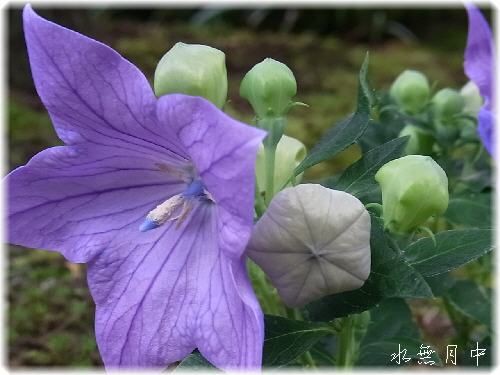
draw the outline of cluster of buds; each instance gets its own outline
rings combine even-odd
[[[305,146],[296,139],[283,135],[285,116],[294,104],[293,99],[297,92],[297,85],[292,71],[284,64],[272,59],[266,59],[250,69],[241,82],[240,95],[248,100],[256,115],[257,125],[266,129],[268,134],[257,157],[256,169],[257,193],[274,197],[256,225],[248,249],[249,256],[265,271],[285,303],[290,306],[302,306],[325,295],[356,289],[363,285],[370,272],[370,216],[361,202],[349,193],[329,189],[319,185],[309,184],[288,187],[295,168],[306,156]],[[386,163],[374,176],[382,191],[382,214],[386,229],[395,233],[408,233],[423,225],[431,216],[442,214],[448,206],[448,183],[446,174],[432,158],[419,155],[411,155]],[[162,58],[155,72],[154,89],[157,96],[175,93],[202,96],[221,108],[227,100],[227,76],[224,53],[211,47],[178,43]],[[478,102],[470,85],[459,92],[444,88],[431,98],[428,80],[421,72],[407,70],[396,79],[390,90],[391,99],[408,115],[417,115],[430,107],[439,123],[445,126],[468,105],[470,111],[476,110]],[[432,134],[423,128],[408,124],[399,135],[410,135],[407,154],[431,153],[434,141]],[[295,178],[295,182],[300,181],[300,175]]]
[[[406,70],[397,77],[391,87],[389,93],[392,101],[402,113],[414,117],[428,126],[416,126],[405,119],[406,123],[399,136],[410,136],[406,149],[406,154],[416,154],[431,155],[436,150],[434,146],[437,142],[441,144],[450,145],[460,136],[463,140],[472,141],[477,140],[476,123],[473,119],[477,114],[483,103],[479,90],[473,82],[468,82],[460,91],[449,88],[443,88],[431,96],[431,91],[427,77],[420,72],[413,70]]]

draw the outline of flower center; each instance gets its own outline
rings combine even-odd
[[[210,194],[205,188],[201,180],[194,178],[183,192],[172,197],[165,201],[149,212],[139,229],[142,233],[159,227],[168,221],[176,221],[177,228],[184,221],[192,210],[196,200],[204,200],[213,202],[213,199]]]

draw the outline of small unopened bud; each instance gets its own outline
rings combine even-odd
[[[332,190],[316,184],[304,184],[284,189],[274,197],[268,209],[256,224],[248,248],[248,254],[262,269],[268,276],[287,306],[298,307],[327,295],[356,289],[362,286],[369,275],[371,262],[370,247],[370,231],[371,225],[370,216],[361,202],[355,197],[345,192]]]
[[[380,168],[375,177],[381,188],[382,193],[384,226],[392,232],[397,233],[408,233],[425,223],[431,216],[443,214],[447,209],[449,197],[448,192],[448,180],[445,172],[430,156],[410,155],[388,162]]]
[[[267,58],[256,65],[246,74],[241,83],[240,88],[240,95],[244,98],[248,100],[255,112],[259,118],[284,116],[293,104],[292,98],[296,95],[297,89],[296,81],[292,71],[286,65],[271,58]]]
[[[412,114],[418,113],[425,107],[429,100],[430,92],[430,88],[429,83],[425,75],[417,71],[411,70],[406,70],[402,73],[401,73],[393,83],[390,89],[390,95],[393,99],[403,111]]]
[[[203,45],[187,44],[178,42],[162,58],[156,68],[154,79],[154,89],[157,96],[173,93],[178,93],[196,96],[200,96],[210,101],[221,109],[226,102],[228,85],[224,53],[217,49]]]
[[[274,179],[274,190],[273,195],[282,189],[284,185],[289,179],[295,169],[304,159],[307,152],[304,144],[295,138],[283,135],[277,146],[275,154]],[[265,192],[266,180],[266,153],[263,145],[261,145],[257,154],[256,173],[257,183],[261,192]],[[302,179],[303,173],[295,177],[295,183],[299,183]],[[287,186],[291,186],[291,182],[287,185]]]
[[[473,81],[469,81],[468,83],[464,85],[460,91],[460,95],[463,97],[465,105],[463,109],[464,113],[474,116],[478,116],[477,115],[480,109],[483,104],[483,100],[480,94],[479,89]]]
[[[407,155],[418,154],[431,154],[434,142],[434,139],[431,133],[419,127],[412,125],[407,125],[400,131],[399,137],[408,136],[410,137],[405,148],[405,152]]]
[[[460,95],[458,91],[449,88],[445,88],[437,92],[431,100],[433,107],[434,114],[437,120],[443,122],[447,122],[453,119],[453,115],[454,116],[463,112],[465,104],[464,98]]]

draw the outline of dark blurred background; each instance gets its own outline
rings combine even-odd
[[[292,111],[286,132],[311,147],[329,126],[352,110],[355,104],[356,77],[366,51],[370,52],[370,78],[372,87],[378,90],[387,89],[399,73],[406,69],[420,70],[441,87],[448,86],[459,89],[466,81],[462,67],[467,28],[466,13],[462,7],[425,9],[339,8],[279,9],[275,8],[235,9],[221,7],[154,9],[126,9],[110,8],[78,9],[48,8],[34,5],[35,10],[46,18],[110,45],[135,64],[151,79],[156,65],[162,55],[178,41],[206,44],[225,51],[229,78],[229,101],[227,111],[241,120],[249,121],[251,117],[250,107],[238,95],[239,84],[244,74],[255,64],[269,56],[287,64],[294,72],[298,82],[298,100],[309,104],[310,108],[297,108]],[[93,332],[93,305],[86,288],[84,267],[66,263],[58,254],[10,246],[9,251],[8,301],[8,360],[10,366],[101,366]],[[5,9],[8,22],[8,156],[9,170],[23,164],[40,150],[60,143],[53,130],[48,116],[35,92],[29,68],[22,28],[21,8]],[[342,170],[358,156],[359,150],[354,146],[332,161],[320,164],[309,172],[306,179],[313,179]],[[425,328],[431,341],[438,342],[443,331],[431,326]],[[446,330],[446,322],[439,321],[441,328]]]

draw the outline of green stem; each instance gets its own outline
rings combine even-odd
[[[307,351],[301,355],[302,359],[307,366],[314,369],[316,368],[316,365],[314,360],[310,352],[311,351]]]
[[[342,327],[340,332],[338,336],[338,341],[336,359],[336,366],[342,368],[350,368],[354,365],[355,355],[355,341],[353,320],[353,316],[349,316],[342,319]]]
[[[266,172],[266,187],[265,202],[268,207],[272,198],[274,194],[274,184],[275,164],[276,146],[269,145],[265,147]]]
[[[281,315],[279,307],[275,298],[271,291],[271,287],[268,283],[265,276],[264,272],[253,262],[249,260],[249,273],[253,283],[260,302],[264,312],[273,315]]]
[[[255,178],[255,210],[258,218],[259,218],[264,214],[266,207],[266,205],[262,196],[260,192],[260,188],[257,182],[257,178]]]
[[[270,117],[268,118],[263,118],[257,119],[257,126],[269,132],[263,142],[265,153],[265,160],[266,168],[265,173],[266,179],[265,188],[265,202],[268,207],[274,195],[274,182],[275,160],[277,146],[283,134],[284,128],[286,124],[286,119],[283,117]]]

